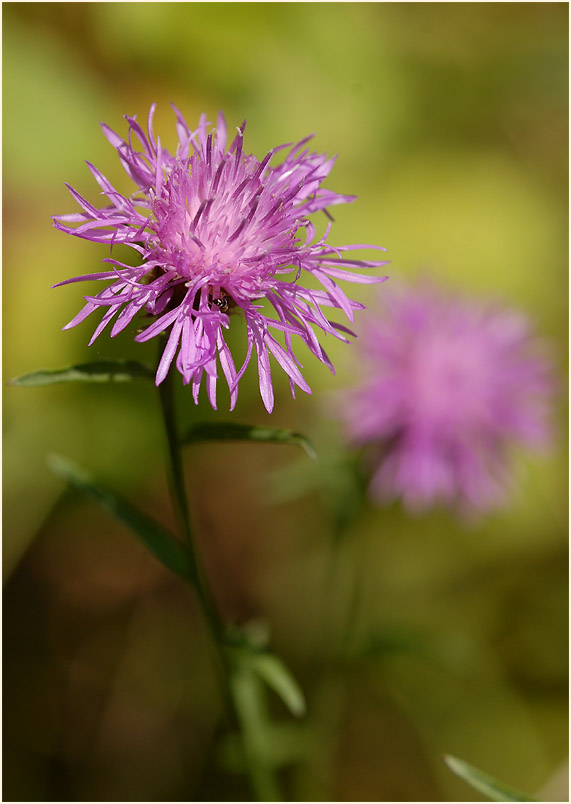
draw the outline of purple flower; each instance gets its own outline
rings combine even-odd
[[[446,295],[429,286],[383,294],[384,309],[366,320],[358,355],[366,373],[360,384],[346,395],[342,410],[349,438],[357,445],[375,445],[375,467],[370,486],[371,495],[384,503],[400,496],[408,510],[419,511],[436,504],[455,506],[465,513],[491,509],[503,500],[509,480],[508,448],[513,441],[539,447],[548,437],[546,421],[553,385],[551,365],[530,333],[527,321],[520,313]]]
[[[154,104],[150,110],[146,134],[134,118],[126,117],[130,129],[127,143],[104,124],[103,130],[137,189],[130,197],[122,196],[92,164],[86,163],[109,202],[98,209],[68,186],[83,212],[54,217],[55,227],[67,233],[96,242],[128,245],[140,255],[134,267],[108,257],[110,270],[69,279],[59,285],[86,280],[114,280],[95,296],[85,296],[87,304],[64,329],[73,327],[101,308],[105,312],[92,337],[91,344],[114,318],[112,338],[125,328],[141,310],[153,319],[134,339],[140,342],[168,333],[156,376],[157,386],[164,380],[174,359],[185,384],[192,383],[195,403],[204,374],[209,402],[216,408],[217,358],[230,390],[230,408],[236,404],[239,382],[256,348],[260,390],[266,410],[272,412],[274,400],[269,358],[270,352],[289,378],[292,394],[296,385],[308,393],[312,393],[300,371],[301,364],[292,351],[292,335],[298,335],[313,354],[333,371],[333,366],[316,337],[314,327],[345,342],[352,331],[326,317],[321,308],[340,308],[350,321],[363,305],[348,298],[335,280],[372,283],[384,278],[352,272],[354,268],[376,268],[387,263],[343,256],[349,251],[380,246],[326,246],[331,222],[320,239],[308,216],[335,204],[353,201],[354,196],[340,195],[320,187],[336,161],[303,148],[311,137],[298,142],[278,165],[269,166],[276,152],[287,147],[283,145],[269,151],[261,161],[243,152],[244,122],[228,149],[225,118],[220,113],[216,129],[210,134],[204,114],[196,131],[191,131],[176,107],[178,143],[175,157],[165,150],[153,133]],[[247,354],[238,371],[223,335],[233,315],[241,310],[247,333]],[[309,273],[318,282],[319,290],[300,284]],[[281,332],[283,345],[274,336]]]

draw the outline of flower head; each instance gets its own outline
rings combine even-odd
[[[410,510],[422,510],[438,503],[457,507],[466,512],[491,508],[503,500],[509,475],[507,449],[512,441],[537,446],[545,442],[548,433],[546,419],[553,382],[550,362],[540,354],[524,315],[497,307],[446,295],[429,286],[383,294],[383,310],[367,319],[358,349],[367,373],[359,385],[346,394],[342,410],[348,435],[355,444],[377,446],[377,461],[370,488],[371,495],[384,502],[399,496]]]
[[[153,319],[134,339],[141,342],[163,334],[167,337],[155,381],[162,383],[174,359],[185,384],[192,383],[195,403],[204,374],[209,402],[216,408],[217,361],[230,389],[231,410],[236,403],[239,381],[256,349],[261,397],[269,413],[274,408],[269,353],[288,375],[292,394],[295,386],[312,393],[300,371],[301,364],[292,351],[292,335],[298,335],[313,354],[333,371],[332,364],[318,341],[314,328],[347,342],[348,328],[329,320],[321,308],[340,308],[350,321],[362,304],[349,299],[335,281],[378,282],[384,279],[352,271],[383,266],[386,262],[353,259],[344,253],[377,246],[327,246],[331,222],[320,239],[308,216],[329,206],[354,200],[354,196],[340,195],[320,187],[335,161],[305,149],[309,136],[291,148],[281,163],[271,166],[275,154],[288,146],[271,149],[261,161],[243,152],[244,122],[228,148],[225,118],[220,114],[214,132],[203,115],[196,130],[192,131],[176,108],[178,145],[173,157],[153,134],[153,104],[145,133],[135,119],[126,117],[130,128],[127,142],[103,124],[104,132],[137,190],[128,197],[121,195],[93,165],[86,163],[109,203],[98,209],[69,187],[82,212],[54,217],[54,226],[67,233],[96,242],[128,245],[140,255],[134,267],[109,257],[110,270],[74,278],[58,284],[94,279],[114,281],[95,296],[85,296],[87,304],[65,328],[73,327],[100,308],[105,311],[89,343],[93,342],[112,320],[111,337],[120,333],[141,310]],[[247,354],[238,371],[224,337],[233,312],[243,316],[247,332]],[[312,290],[301,282],[310,273],[322,287]],[[267,302],[274,313],[270,317],[259,302]],[[283,346],[274,336],[283,334]]]

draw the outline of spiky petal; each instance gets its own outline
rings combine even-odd
[[[294,145],[279,164],[272,166],[275,154],[289,146],[271,149],[262,160],[243,152],[244,122],[227,148],[227,126],[221,113],[214,131],[203,115],[195,132],[190,129],[176,108],[178,144],[175,156],[165,150],[153,133],[154,105],[149,114],[146,132],[129,116],[129,137],[126,142],[104,124],[103,129],[137,191],[130,198],[120,194],[94,166],[87,164],[108,203],[98,209],[69,187],[82,212],[54,217],[54,225],[66,233],[96,242],[127,245],[139,253],[138,265],[132,266],[107,257],[110,270],[66,280],[59,285],[90,279],[114,281],[94,297],[85,296],[87,304],[66,328],[73,327],[99,308],[105,311],[91,342],[110,324],[112,338],[128,326],[140,312],[152,315],[151,323],[135,337],[141,342],[164,334],[168,338],[156,374],[157,385],[164,380],[173,361],[197,401],[203,375],[211,405],[215,407],[218,362],[229,387],[231,409],[236,403],[239,382],[255,350],[257,356],[260,392],[269,413],[274,403],[269,354],[287,374],[293,395],[295,385],[311,394],[292,349],[292,335],[297,335],[320,361],[333,368],[313,329],[345,341],[350,331],[328,319],[321,308],[339,308],[350,320],[363,305],[349,299],[336,280],[374,284],[386,278],[355,272],[387,265],[385,261],[357,260],[348,254],[356,250],[381,248],[367,245],[331,247],[326,242],[332,224],[318,240],[309,215],[333,205],[353,201],[355,197],[337,194],[321,187],[335,161],[304,148],[310,137]],[[244,314],[248,353],[238,370],[224,336],[234,311]],[[322,287],[312,290],[301,283],[310,273]],[[274,315],[265,313],[263,302],[267,301]]]

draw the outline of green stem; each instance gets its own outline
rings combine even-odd
[[[232,719],[242,733],[246,769],[253,797],[257,801],[280,800],[273,773],[258,751],[259,736],[263,740],[257,717],[250,717],[251,708],[243,706],[241,686],[237,681],[240,668],[235,668],[226,644],[226,629],[218,613],[204,575],[193,537],[184,478],[184,472],[176,422],[172,369],[159,387],[160,398],[168,445],[169,463],[169,482],[173,504],[181,530],[184,536],[191,562],[192,584],[198,596],[211,637],[218,655],[225,701]]]
[[[226,662],[223,646],[225,629],[215,607],[211,594],[207,586],[196,549],[192,532],[184,478],[184,474],[181,453],[176,425],[176,418],[173,389],[173,374],[171,370],[159,388],[160,398],[167,439],[170,465],[169,481],[173,503],[176,513],[190,556],[194,587],[198,595],[212,636],[215,643],[220,646],[222,661]]]

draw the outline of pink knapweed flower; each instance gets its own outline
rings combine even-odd
[[[89,343],[93,342],[113,319],[112,338],[125,328],[141,310],[151,320],[134,338],[141,343],[164,333],[166,340],[156,375],[157,386],[164,380],[174,359],[185,384],[192,383],[195,403],[204,374],[209,402],[216,408],[217,360],[229,387],[231,410],[236,402],[239,382],[256,348],[260,390],[266,409],[271,412],[274,402],[269,353],[288,375],[292,394],[296,385],[308,393],[312,393],[300,371],[301,364],[292,351],[292,335],[298,335],[313,354],[333,371],[332,364],[318,341],[313,327],[344,341],[351,331],[326,317],[322,308],[340,308],[350,321],[362,305],[348,298],[335,280],[370,283],[384,278],[356,273],[352,269],[378,268],[387,262],[354,259],[344,253],[378,246],[327,246],[331,223],[319,239],[309,214],[355,199],[320,187],[336,161],[303,148],[311,136],[295,144],[279,164],[270,166],[275,153],[289,146],[282,145],[269,151],[261,161],[243,152],[244,122],[228,149],[225,117],[220,113],[214,132],[203,114],[196,130],[192,131],[176,108],[178,143],[175,156],[164,149],[153,133],[154,104],[150,109],[146,134],[134,118],[126,117],[130,128],[127,142],[105,125],[103,129],[137,191],[125,197],[91,164],[87,163],[108,202],[98,209],[68,186],[83,212],[53,217],[55,226],[68,234],[109,245],[124,244],[138,252],[137,264],[132,266],[107,257],[110,270],[69,279],[58,284],[94,279],[114,281],[95,296],[85,296],[87,304],[64,329],[75,326],[97,309],[105,311]],[[241,312],[247,331],[247,351],[241,368],[237,370],[223,334],[235,312]],[[309,273],[321,285],[318,289],[301,284]],[[275,337],[276,332],[283,334],[283,346]]]
[[[504,500],[510,478],[508,449],[516,441],[533,447],[545,443],[548,435],[547,419],[553,388],[552,367],[522,314],[493,305],[455,297],[427,285],[411,289],[389,289],[374,312],[370,309],[357,349],[365,375],[357,386],[345,394],[341,408],[348,436],[355,445],[373,445],[374,469],[370,486],[371,496],[385,503],[399,496],[410,511],[420,511],[440,503],[468,514],[493,508]]]

